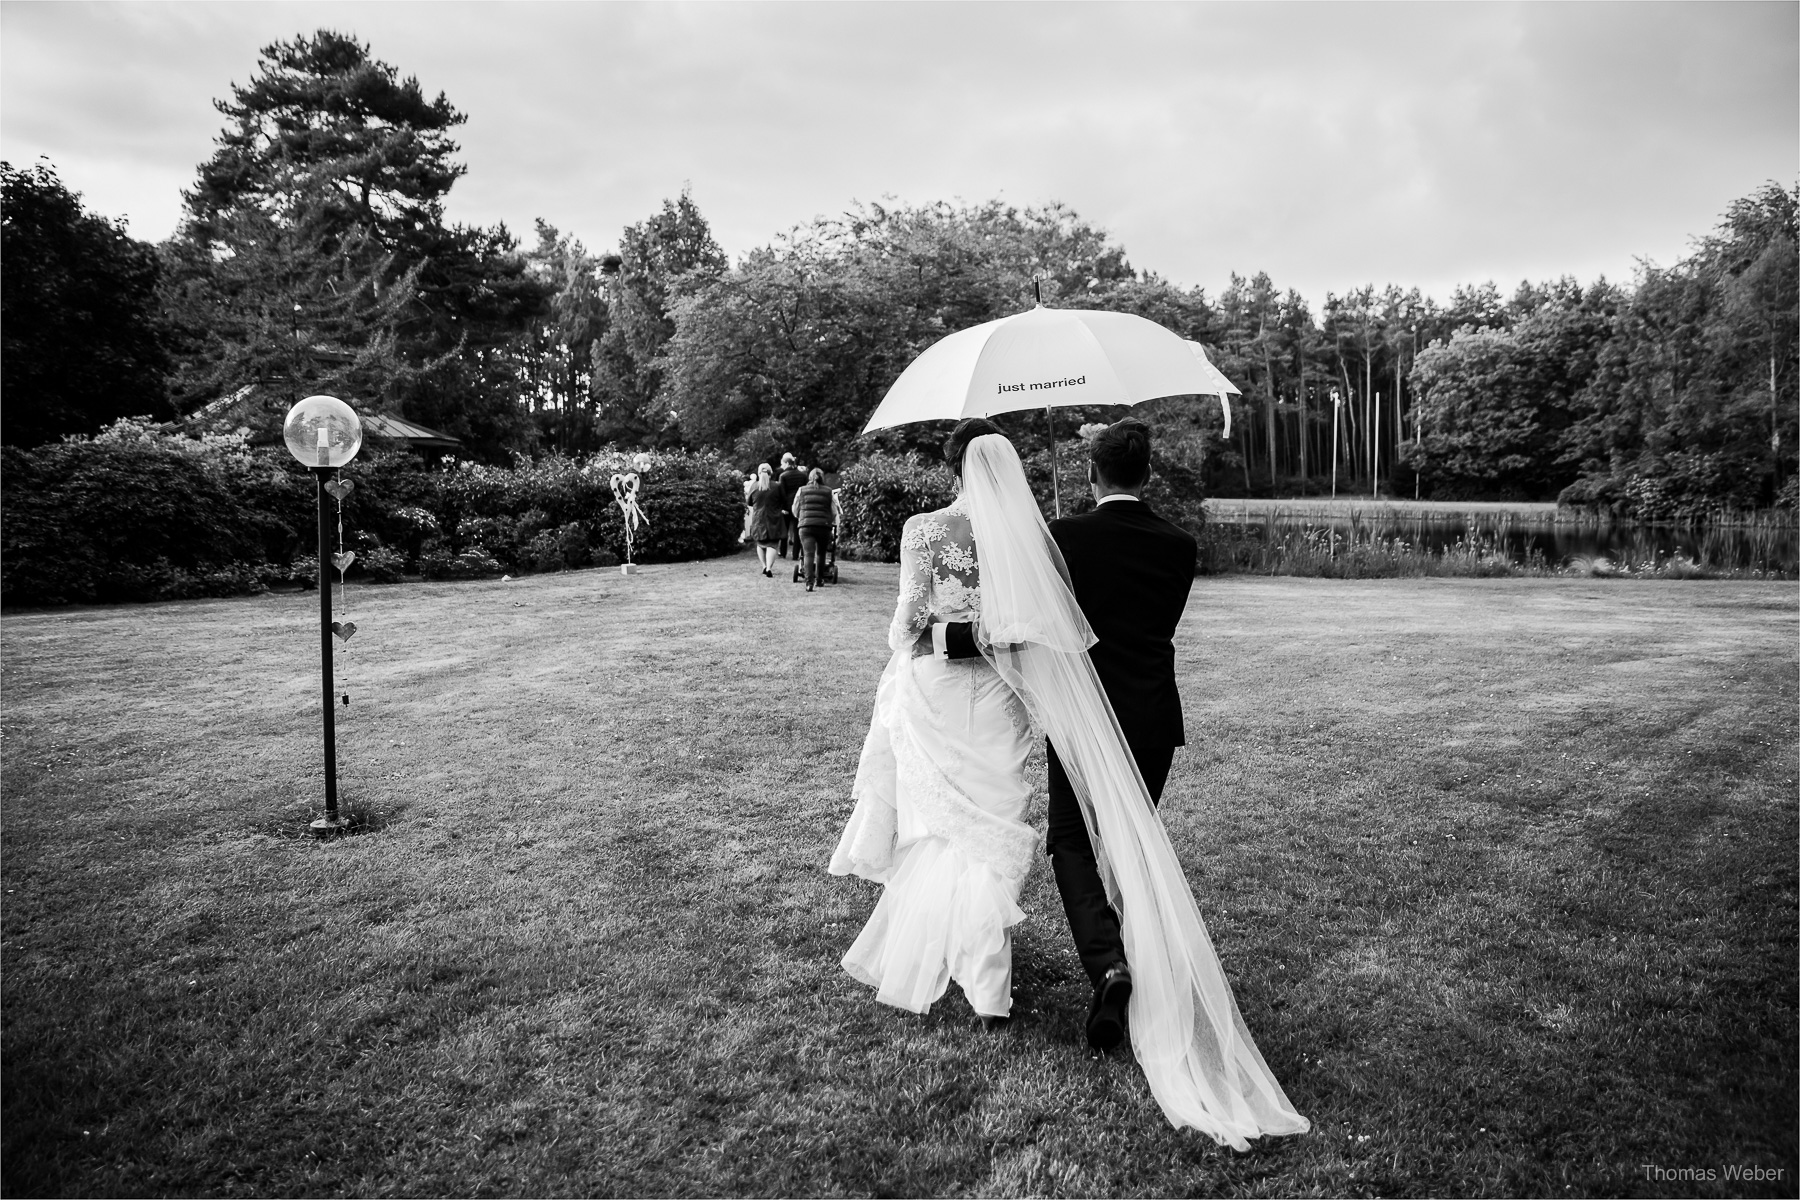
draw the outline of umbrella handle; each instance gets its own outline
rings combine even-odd
[[[1052,475],[1054,510],[1056,518],[1060,520],[1060,497],[1058,453],[1055,439],[1052,412],[1052,406],[1046,405],[1046,420],[1049,436],[1052,461]]]

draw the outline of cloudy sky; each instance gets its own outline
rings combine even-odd
[[[127,218],[136,237],[161,240],[176,226],[180,194],[223,123],[210,102],[252,75],[261,45],[323,27],[347,31],[469,115],[459,137],[468,172],[449,198],[451,218],[527,232],[540,215],[599,250],[686,185],[733,256],[796,224],[870,199],[1063,202],[1112,233],[1138,267],[1211,289],[1258,268],[1314,299],[1367,282],[1412,284],[1443,298],[1458,281],[1628,277],[1639,257],[1669,264],[1736,199],[1770,178],[1792,186],[1800,176],[1800,5],[1772,4],[1146,4],[26,3],[0,2],[0,155],[19,166],[46,155],[95,211]]]

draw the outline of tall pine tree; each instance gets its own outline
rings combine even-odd
[[[548,302],[549,286],[531,276],[510,232],[445,225],[443,201],[463,171],[451,133],[465,118],[440,94],[433,98],[350,36],[322,31],[263,48],[257,74],[216,105],[229,122],[185,199],[188,219],[165,250],[165,298],[181,333],[175,382],[176,402],[186,410],[251,383],[284,402],[326,388],[346,389],[356,404],[402,411],[469,439],[489,455],[529,445],[532,436],[510,347]]]

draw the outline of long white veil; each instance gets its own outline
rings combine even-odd
[[[1253,1137],[1306,1132],[1310,1123],[1293,1109],[1246,1029],[1176,855],[1086,650],[1096,640],[1069,587],[1066,567],[1032,495],[1016,451],[1005,437],[984,434],[968,443],[961,472],[980,566],[981,604],[976,641],[1052,741],[1079,799],[1108,897],[1117,911],[1134,986],[1127,1015],[1133,1049],[1167,1118],[1178,1127],[1189,1126],[1241,1151]]]

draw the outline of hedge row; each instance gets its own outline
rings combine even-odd
[[[311,584],[316,577],[316,481],[280,447],[252,447],[237,436],[188,437],[162,433],[140,422],[122,422],[96,438],[65,441],[26,451],[6,447],[0,460],[0,601],[8,604],[143,601],[251,593],[279,583]],[[716,457],[681,453],[601,454],[580,462],[556,457],[506,468],[454,463],[433,471],[409,453],[367,450],[341,473],[354,487],[341,504],[345,548],[357,552],[350,578],[387,583],[412,570],[437,579],[617,563],[625,553],[623,518],[611,493],[614,472],[640,472],[639,504],[649,521],[634,545],[634,559],[650,563],[721,555],[735,549],[743,514],[740,476]]]
[[[279,447],[250,447],[241,436],[188,437],[163,433],[142,422],[124,421],[95,438],[70,440],[25,451],[6,447],[0,461],[0,602],[10,605],[145,601],[242,594],[281,584],[312,586],[316,578],[316,480]],[[636,536],[632,556],[639,562],[681,561],[732,553],[743,525],[742,478],[718,457],[680,452],[602,453],[584,460],[551,457],[506,468],[451,462],[430,470],[410,453],[367,450],[341,473],[354,487],[341,504],[344,547],[357,553],[349,578],[388,583],[414,571],[428,578],[465,578],[615,564],[626,554],[624,522],[611,490],[612,474],[636,470],[640,477],[639,503],[649,522]],[[956,481],[943,464],[875,454],[844,470],[840,488],[846,557],[894,561],[906,517],[950,503]],[[1146,496],[1160,512],[1198,532],[1202,522],[1198,479],[1181,462],[1157,458]],[[1065,448],[1059,462],[1064,513],[1092,508],[1080,445]],[[1041,450],[1024,461],[1046,517],[1052,512],[1049,456]]]
[[[1584,477],[1564,488],[1558,497],[1558,505],[1587,509],[1622,519],[1667,523],[1701,523],[1755,510],[1762,498],[1763,464],[1741,455],[1679,451],[1660,457],[1648,455],[1610,475]],[[1776,508],[1793,508],[1800,494],[1794,477],[1777,491]]]
[[[843,470],[838,494],[843,523],[841,551],[846,557],[890,562],[898,560],[900,537],[907,517],[948,505],[956,494],[956,480],[946,465],[922,459],[876,453]],[[1087,478],[1086,443],[1061,446],[1053,473],[1049,451],[1041,449],[1021,461],[1046,521],[1054,516],[1058,487],[1063,515],[1073,516],[1092,510],[1094,502]],[[1203,492],[1197,472],[1179,459],[1164,456],[1153,448],[1151,474],[1142,496],[1159,514],[1198,535],[1204,527]]]

